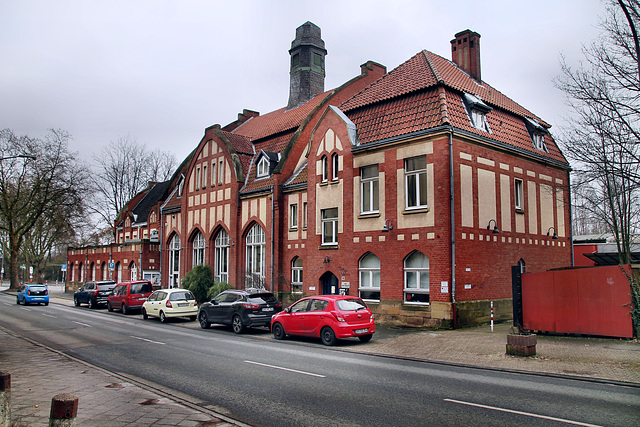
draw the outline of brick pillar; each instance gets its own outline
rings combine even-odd
[[[72,427],[76,425],[76,420],[78,409],[78,398],[72,394],[66,393],[61,393],[52,398],[49,427]]]
[[[0,372],[0,427],[9,427],[11,424],[11,375],[8,373]]]

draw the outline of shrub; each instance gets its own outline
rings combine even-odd
[[[198,303],[208,301],[208,294],[214,283],[211,267],[207,265],[200,265],[195,267],[186,274],[183,280],[182,285],[184,288],[190,290],[194,295]]]
[[[232,287],[229,283],[225,282],[215,282],[214,285],[209,288],[208,297],[209,300],[213,299],[216,296],[223,291],[227,289],[231,289]]]

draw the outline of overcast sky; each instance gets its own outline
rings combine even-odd
[[[424,48],[451,60],[450,41],[460,30],[470,29],[481,34],[482,79],[554,126],[551,131],[557,130],[568,113],[562,94],[554,87],[553,79],[560,75],[559,57],[563,53],[572,64],[581,59],[580,49],[600,34],[597,25],[605,7],[597,0],[492,0],[454,1],[431,0],[215,1],[180,1],[0,0],[0,128],[9,128],[19,134],[42,137],[50,127],[68,130],[73,135],[72,149],[88,160],[110,142],[126,135],[151,148],[172,152],[180,162],[199,142],[207,126],[232,122],[243,108],[255,110],[263,114],[285,106],[289,98],[289,48],[297,27],[309,20],[319,26],[327,49],[325,90],[331,89],[360,74],[360,65],[370,59],[384,65],[390,71]]]

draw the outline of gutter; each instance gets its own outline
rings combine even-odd
[[[273,294],[274,290],[274,284],[273,280],[274,276],[274,265],[275,259],[274,261],[275,241],[274,235],[275,229],[275,222],[274,218],[275,212],[275,206],[274,199],[275,195],[274,192],[274,188],[272,185],[271,190],[271,211],[272,216],[271,223],[271,260],[270,265],[271,263],[270,274],[270,289]]]

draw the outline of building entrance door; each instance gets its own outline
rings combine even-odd
[[[337,277],[331,272],[327,272],[321,277],[321,281],[323,289],[323,295],[335,295],[339,294],[339,290],[338,281]]]

